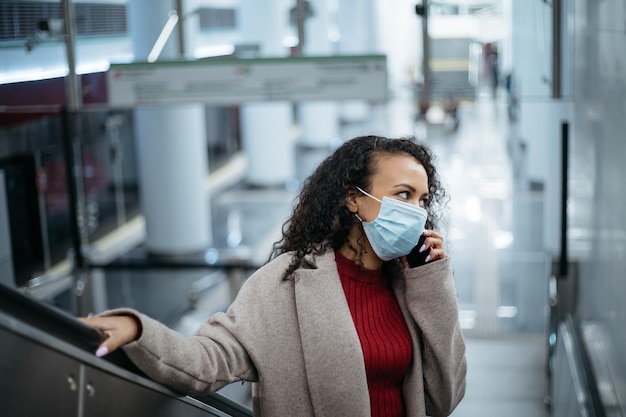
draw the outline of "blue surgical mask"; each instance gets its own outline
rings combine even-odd
[[[377,256],[384,261],[394,259],[409,254],[416,245],[424,229],[427,218],[427,211],[422,207],[384,196],[382,201],[357,187],[359,191],[381,203],[380,211],[375,219],[370,222],[364,221],[357,216],[362,223],[364,230],[369,242]]]

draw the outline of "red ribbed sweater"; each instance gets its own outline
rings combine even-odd
[[[379,270],[370,270],[362,268],[336,251],[336,261],[341,281],[363,351],[372,413],[372,417],[399,417],[405,415],[404,404],[402,396],[402,383],[410,365],[412,357],[412,344],[409,332],[392,289],[388,281]]]

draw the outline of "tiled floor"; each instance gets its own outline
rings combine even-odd
[[[547,394],[547,384],[545,362],[546,358],[545,339],[541,334],[509,334],[488,338],[468,337],[467,345],[468,370],[466,396],[451,417],[549,417],[549,412],[545,402]]]

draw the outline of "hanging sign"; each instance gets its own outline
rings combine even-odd
[[[107,82],[109,105],[113,107],[127,107],[150,104],[167,104],[195,102],[228,105],[257,101],[285,100],[292,101],[360,99],[375,102],[385,101],[387,97],[387,82],[386,59],[385,55],[343,56],[237,59],[214,58],[192,61],[179,61],[146,63],[112,64],[107,73]]]

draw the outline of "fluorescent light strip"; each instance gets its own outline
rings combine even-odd
[[[148,56],[147,60],[150,64],[157,60],[171,33],[178,21],[178,16],[175,11],[171,11],[167,21],[161,32],[150,53]]]
[[[7,84],[41,80],[66,77],[69,73],[67,67],[63,66],[58,66],[42,70],[24,71],[18,71],[0,74],[0,84]],[[77,66],[77,74],[84,74],[107,71],[110,65],[108,61],[96,61]]]

